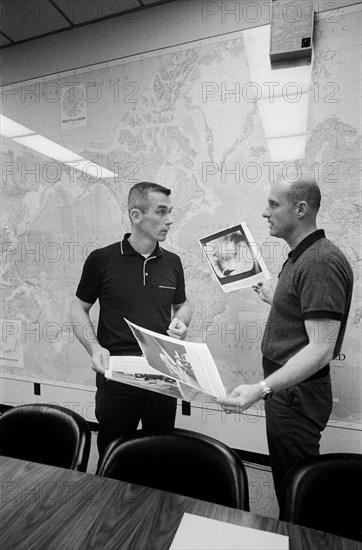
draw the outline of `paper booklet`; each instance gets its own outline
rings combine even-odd
[[[254,241],[246,224],[244,222],[199,239],[199,243],[208,262],[214,276],[224,292],[228,292],[248,287],[271,278],[269,272],[261,255],[260,247]]]
[[[188,342],[162,335],[136,325],[125,319],[131,329],[141,348],[144,356],[110,356],[110,365],[105,374],[106,378],[164,394],[186,401],[215,402],[216,398],[227,396],[217,368],[209,349],[205,343]]]

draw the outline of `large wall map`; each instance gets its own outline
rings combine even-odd
[[[101,178],[73,170],[9,139],[3,139],[1,306],[2,314],[1,371],[8,376],[94,386],[94,377],[87,354],[71,334],[68,313],[85,258],[92,249],[120,240],[129,227],[125,202],[130,185],[141,180],[155,181],[172,188],[176,219],[165,246],[181,255],[185,269],[188,298],[194,314],[188,337],[208,344],[227,388],[261,378],[260,342],[269,309],[250,289],[224,294],[213,278],[197,239],[245,220],[275,279],[288,251],[285,243],[269,237],[267,224],[262,215],[270,180],[287,169],[291,161],[273,163],[264,129],[260,93],[273,88],[252,79],[255,63],[268,61],[268,26],[233,35],[129,59],[9,87],[2,94],[3,114],[115,173],[115,178]],[[344,250],[355,271],[355,289],[348,329],[342,352],[332,367],[335,407],[332,420],[356,425],[361,422],[361,283],[360,274],[361,246],[360,220],[361,134],[359,108],[361,85],[359,61],[361,10],[356,6],[340,10],[338,14],[319,16],[315,26],[315,50],[309,93],[307,139],[304,156],[293,161],[318,176],[323,196],[318,226],[325,228],[328,237]]]

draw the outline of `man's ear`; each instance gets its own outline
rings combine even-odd
[[[130,211],[129,215],[132,223],[137,224],[138,224],[141,222],[142,218],[142,211],[138,208],[134,208]]]
[[[299,218],[303,217],[308,213],[309,209],[308,203],[305,201],[300,201],[298,205],[297,213],[298,217]]]

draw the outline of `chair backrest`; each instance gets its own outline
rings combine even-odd
[[[89,456],[91,440],[91,432],[85,419],[77,413],[63,407],[51,404],[25,404],[6,410],[0,417],[0,454],[30,461],[81,471],[86,471]]]
[[[244,510],[249,510],[248,482],[245,468],[238,456],[232,449],[220,442],[208,436],[195,432],[179,429],[175,429],[167,432],[145,432],[139,431],[131,435],[117,439],[108,446],[99,464],[97,474],[125,481],[176,493]]]
[[[334,453],[317,456],[291,468],[286,478],[281,504],[280,519],[352,539],[362,540],[362,499],[361,495],[362,479],[362,455],[351,453]]]

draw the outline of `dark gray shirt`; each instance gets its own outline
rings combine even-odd
[[[290,252],[280,274],[262,342],[262,353],[266,359],[281,366],[310,342],[303,321],[310,319],[329,319],[342,321],[334,350],[333,358],[339,354],[344,336],[351,302],[353,283],[353,272],[349,262],[341,250],[326,238],[323,230],[318,230],[307,236],[295,249]],[[334,329],[331,323],[330,332],[325,338],[335,338]],[[319,339],[318,330],[316,324],[314,338]]]

